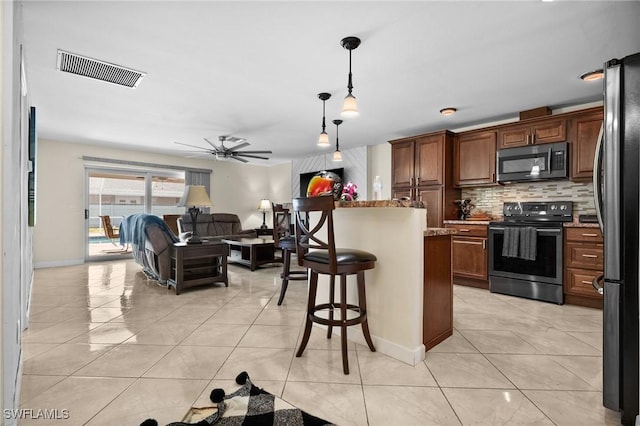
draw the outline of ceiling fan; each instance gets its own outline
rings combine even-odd
[[[223,159],[230,158],[245,163],[249,162],[243,157],[268,160],[269,158],[255,154],[272,154],[272,150],[249,150],[241,151],[239,150],[250,145],[244,138],[240,138],[228,135],[224,135],[219,137],[220,145],[216,145],[207,138],[203,138],[212,148],[203,147],[177,142],[174,143],[195,148],[205,151],[213,155],[218,159]],[[223,144],[226,142],[240,142],[240,144],[232,148],[228,147]]]

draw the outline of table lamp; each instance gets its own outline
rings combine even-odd
[[[259,204],[258,209],[258,210],[262,210],[263,214],[263,222],[261,226],[259,227],[262,229],[267,229],[268,227],[266,224],[266,211],[270,209],[271,209],[271,204],[270,200],[266,199],[262,199]]]
[[[200,212],[200,207],[211,207],[213,204],[208,195],[204,186],[198,185],[187,185],[182,196],[182,197],[177,206],[180,207],[188,207],[188,213],[190,214],[192,223],[192,235],[186,240],[187,244],[201,244],[202,240],[197,236],[197,217]]]

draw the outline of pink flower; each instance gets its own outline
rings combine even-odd
[[[351,182],[349,182],[343,186],[343,190],[342,192],[341,199],[345,201],[353,201],[357,199],[358,197],[357,189],[357,185]]]

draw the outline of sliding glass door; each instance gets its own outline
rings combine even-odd
[[[111,259],[131,256],[131,247],[121,246],[119,240],[119,226],[124,217],[137,213],[147,213],[162,217],[168,214],[184,214],[184,208],[176,207],[184,189],[184,172],[157,172],[109,169],[86,169],[86,205],[85,209],[86,235],[86,259],[91,260]]]

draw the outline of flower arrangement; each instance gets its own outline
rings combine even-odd
[[[351,182],[348,182],[348,183],[344,185],[340,199],[343,201],[353,201],[357,200],[358,196],[357,189],[357,185]]]

